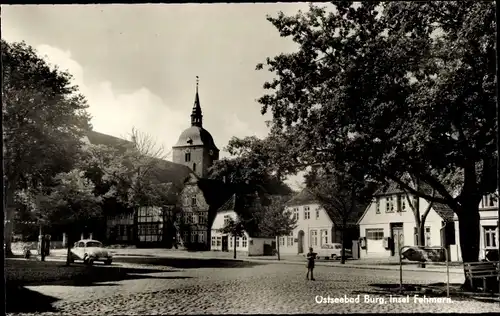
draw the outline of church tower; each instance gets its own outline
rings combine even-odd
[[[173,162],[187,166],[192,169],[195,174],[202,178],[208,176],[208,169],[212,166],[214,161],[219,159],[219,150],[216,146],[210,133],[203,128],[202,121],[203,117],[200,102],[198,90],[198,75],[196,78],[196,90],[194,104],[191,115],[191,127],[182,132],[175,146],[173,146]]]

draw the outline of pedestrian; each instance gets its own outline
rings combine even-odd
[[[313,252],[313,247],[309,248],[309,252],[307,254],[307,273],[306,277],[309,281],[309,274],[310,272],[311,276],[310,280],[315,280],[313,276],[314,262],[316,255],[317,254]]]

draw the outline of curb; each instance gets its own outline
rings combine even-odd
[[[213,260],[221,260],[242,261],[259,263],[278,264],[286,264],[305,265],[305,262],[285,260],[252,259],[247,257],[233,259],[235,258],[210,258],[195,256],[158,256],[126,255],[114,255],[113,259],[124,258],[146,258],[144,259],[159,258],[184,259]],[[399,267],[395,268],[391,268],[395,265],[387,266],[362,265],[344,264],[332,264],[324,262],[316,262],[315,265],[320,266],[342,268],[362,269],[371,270],[376,270],[399,271]],[[441,269],[425,268],[426,269],[418,268],[406,268],[403,264],[403,271],[422,272],[447,273],[445,269]],[[449,274],[463,274],[463,270],[457,271],[450,269]],[[54,256],[54,255],[49,258],[58,259],[65,258],[65,256]]]

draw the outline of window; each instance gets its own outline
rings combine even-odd
[[[222,239],[219,235],[219,237],[217,237],[217,247],[220,247],[222,243]]]
[[[402,196],[404,197],[401,197],[401,212],[406,212],[406,196]]]
[[[308,206],[305,206],[304,209],[304,218],[305,220],[310,219],[310,210]]]
[[[319,208],[317,209],[316,210],[316,219],[319,219],[320,212]]]
[[[311,230],[310,234],[311,238],[311,239],[310,243],[313,247],[318,245],[317,235],[317,231],[315,230]]]
[[[196,224],[198,223],[197,218],[198,217],[196,213],[191,213],[191,222],[192,224]]]
[[[211,244],[214,248],[216,245],[216,238],[214,235],[211,239]]]
[[[193,171],[196,172],[196,163],[193,163]]]
[[[185,153],[185,162],[190,162],[191,160],[191,156],[189,152],[187,153]]]
[[[163,231],[162,233],[163,227],[162,223],[139,223],[138,226],[138,232],[139,240],[142,241],[161,241],[162,239]]]
[[[192,218],[192,212],[187,212],[185,213],[184,214],[184,222],[188,224],[191,224]]]
[[[426,247],[430,247],[431,245],[431,230],[429,226],[426,226],[425,229],[425,245]]]
[[[383,229],[366,229],[366,237],[367,239],[376,240],[382,240],[384,237],[384,233]]]
[[[485,243],[485,248],[496,248],[497,246],[497,238],[496,227],[494,226],[484,226],[483,229],[484,229]]]
[[[242,247],[245,248],[247,247],[247,238],[248,237],[244,236],[242,238]]]
[[[285,244],[285,237],[279,237],[279,242],[280,246],[284,246]]]
[[[297,208],[293,208],[293,218],[297,220],[299,219],[299,209]]]
[[[199,231],[198,234],[198,242],[203,243],[205,242],[205,232],[203,231]]]
[[[233,248],[233,238],[231,237],[227,238],[229,239],[229,248]]]
[[[321,242],[322,246],[323,244],[327,244],[328,242],[328,230],[321,230]]]
[[[287,247],[295,245],[294,244],[294,238],[289,236],[287,238]]]
[[[386,211],[387,213],[392,212],[394,212],[394,200],[392,196],[386,198]]]
[[[376,201],[376,214],[380,214],[380,198],[377,197],[375,203]]]
[[[191,241],[192,243],[196,243],[198,242],[197,238],[198,236],[198,232],[196,231],[192,231],[191,234]]]
[[[224,226],[227,226],[229,224],[231,217],[230,219],[230,215],[224,215]]]
[[[187,231],[184,231],[183,234],[183,241],[185,242],[189,242],[189,235]]]
[[[196,206],[197,205],[197,201],[196,197],[192,197],[191,200],[191,206]]]
[[[84,248],[85,247],[85,243],[83,242],[79,242],[77,246],[80,248]]]
[[[239,247],[240,238],[238,237],[236,237],[236,247],[239,248],[240,246]]]
[[[202,212],[204,213],[200,213],[198,216],[198,223],[201,224],[206,224],[206,212]]]

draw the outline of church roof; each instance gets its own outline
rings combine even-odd
[[[158,159],[154,159],[155,166],[150,173],[150,180],[159,184],[165,184],[169,195],[173,198],[169,199],[173,205],[176,198],[174,198],[182,189],[184,185],[184,181],[193,173],[189,167],[162,159]],[[90,143],[94,145],[103,145],[120,149],[132,144],[132,142],[109,135],[93,131],[89,131],[86,135]]]
[[[209,132],[203,128],[198,126],[192,126],[182,132],[177,142],[173,147],[182,147],[199,146],[203,146],[219,151],[215,144],[213,138]]]

